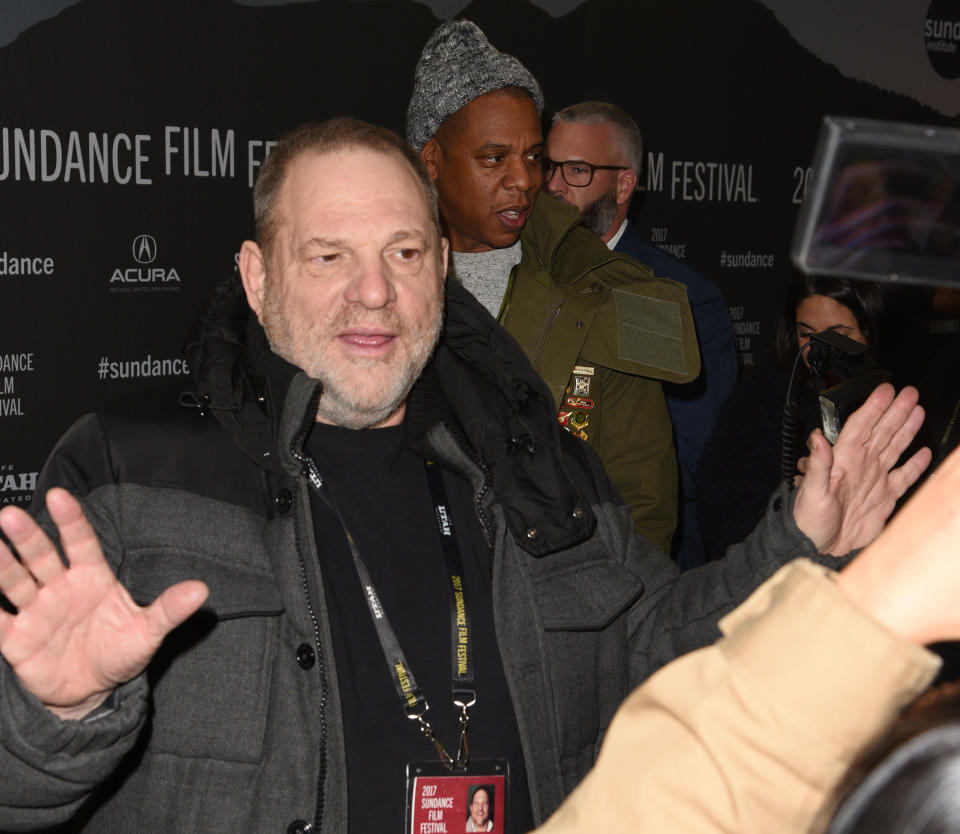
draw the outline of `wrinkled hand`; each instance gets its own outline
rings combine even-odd
[[[840,556],[868,544],[880,533],[896,502],[928,466],[931,458],[930,449],[921,449],[899,468],[892,469],[921,426],[924,416],[916,389],[907,386],[895,398],[893,386],[884,383],[874,390],[862,406],[848,418],[833,448],[817,428],[808,439],[809,456],[797,464],[802,473],[794,507],[794,517],[798,526],[814,543],[820,552]]]
[[[919,643],[927,644],[944,640],[960,640],[960,559],[957,552],[960,530],[960,451],[955,450],[937,469],[896,516],[882,534],[837,576],[838,584],[859,604],[893,630]]]
[[[107,564],[96,536],[75,498],[63,489],[51,489],[46,496],[47,509],[57,527],[70,567],[65,567],[53,543],[26,512],[11,506],[0,511],[0,525],[19,555],[21,562],[0,542],[0,590],[18,610],[15,616],[0,610],[0,652],[29,691],[61,718],[80,718],[103,701],[120,684],[138,675],[146,666],[167,634],[199,609],[209,593],[203,582],[189,581],[169,587],[148,608],[137,605]]]

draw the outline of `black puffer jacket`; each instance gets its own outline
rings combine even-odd
[[[235,281],[218,291],[187,351],[197,384],[181,405],[169,394],[82,419],[64,436],[44,470],[38,494],[58,483],[82,496],[109,560],[137,600],[148,601],[174,581],[199,577],[212,589],[203,611],[168,639],[146,673],[122,687],[120,708],[94,723],[60,722],[21,689],[5,663],[0,674],[0,830],[35,830],[76,816],[70,829],[121,832],[345,830],[347,800],[338,686],[301,445],[315,413],[318,384],[272,354]],[[549,394],[512,340],[464,290],[449,287],[445,331],[435,357],[408,399],[405,423],[409,443],[458,474],[488,536],[496,634],[519,726],[535,817],[544,820],[589,768],[613,712],[630,688],[672,657],[715,638],[717,618],[785,560],[813,549],[792,523],[788,500],[780,500],[751,538],[731,558],[678,578],[672,561],[632,533],[632,521],[588,447],[558,428]],[[315,650],[317,662],[305,670],[295,659],[304,645]]]

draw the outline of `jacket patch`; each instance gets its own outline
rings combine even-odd
[[[568,430],[586,442],[589,438],[587,430],[589,427],[589,420],[590,416],[588,412],[577,410],[572,413],[569,421]]]
[[[618,328],[618,355],[620,359],[641,362],[666,371],[683,375],[687,370],[684,354],[684,335],[681,308],[677,303],[653,298],[621,290],[613,290]]]
[[[576,410],[572,411],[568,410],[561,410],[558,414],[558,421],[562,427],[574,435],[587,442],[589,438],[587,430],[589,426],[589,413],[584,411]]]

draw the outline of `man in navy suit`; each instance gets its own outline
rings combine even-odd
[[[686,385],[664,384],[668,408],[673,422],[681,485],[680,522],[674,540],[673,554],[682,570],[704,562],[704,551],[696,525],[694,480],[699,457],[716,421],[717,413],[736,380],[737,370],[734,336],[726,303],[716,284],[659,248],[650,244],[627,218],[630,203],[637,188],[642,162],[642,138],[636,122],[618,106],[604,102],[585,102],[563,109],[555,115],[546,143],[546,189],[552,196],[581,208],[581,223],[600,237],[612,249],[631,256],[651,268],[656,275],[685,284],[701,350],[701,376]]]

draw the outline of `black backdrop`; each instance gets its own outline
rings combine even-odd
[[[222,0],[81,0],[57,15],[30,26],[0,52],[0,503],[30,501],[37,471],[56,439],[76,417],[102,403],[185,373],[179,349],[188,325],[212,285],[231,272],[240,241],[251,233],[250,188],[270,140],[303,121],[347,112],[401,130],[418,51],[439,21],[429,7],[413,0],[325,1],[255,7]],[[805,49],[759,0],[670,0],[657,4],[623,0],[589,0],[556,18],[526,0],[476,0],[461,12],[481,25],[498,48],[518,55],[542,82],[549,112],[587,97],[617,101],[638,119],[647,143],[646,191],[634,211],[644,233],[718,282],[731,306],[742,363],[752,364],[761,339],[773,332],[790,267],[788,245],[821,116],[834,113],[938,124],[958,123],[913,99],[849,78]]]

